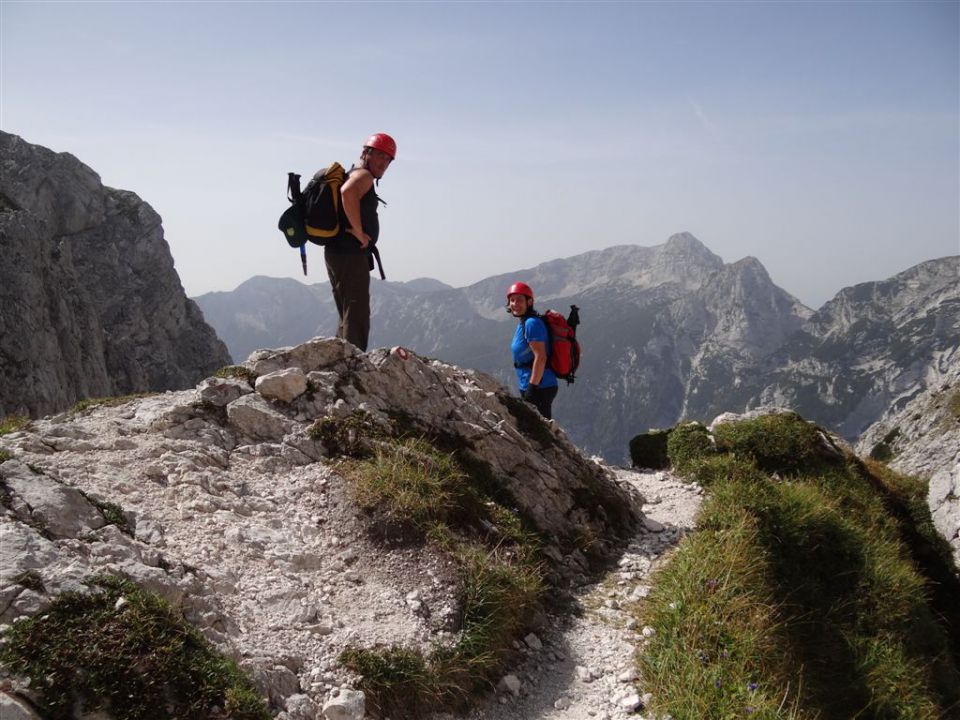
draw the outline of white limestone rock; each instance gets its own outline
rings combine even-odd
[[[255,390],[263,397],[280,401],[286,403],[290,403],[305,392],[307,388],[307,379],[303,371],[297,367],[291,367],[259,376],[255,382]]]

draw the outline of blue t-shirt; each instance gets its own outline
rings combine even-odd
[[[526,390],[530,379],[534,357],[528,341],[536,341],[543,342],[549,351],[548,339],[548,330],[542,319],[535,317],[527,317],[522,324],[518,323],[512,343],[511,348],[514,364],[524,366],[516,368],[520,392]],[[555,373],[550,369],[548,364],[539,383],[539,387],[556,387],[558,383]]]

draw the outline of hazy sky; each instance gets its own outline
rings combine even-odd
[[[73,154],[98,172],[106,185],[135,191],[159,212],[187,294],[231,289],[254,274],[302,278],[296,251],[289,249],[275,225],[285,201],[286,172],[308,174],[336,159],[349,167],[368,133],[386,130],[398,141],[398,158],[381,183],[381,251],[388,277],[397,281],[430,276],[460,287],[490,275],[617,244],[659,245],[677,231],[690,231],[728,263],[752,254],[764,264],[777,284],[815,308],[844,286],[888,277],[922,261],[960,252],[960,3],[950,2],[743,2],[603,3],[13,2],[3,0],[0,10],[0,127],[31,142]],[[326,280],[320,248],[311,251],[309,283]]]

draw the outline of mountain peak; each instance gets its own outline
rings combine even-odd
[[[689,232],[684,231],[670,236],[664,246],[664,250],[675,253],[693,254],[716,260],[722,262],[721,258],[710,251],[702,242]]]

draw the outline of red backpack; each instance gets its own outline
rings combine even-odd
[[[580,322],[578,306],[572,305],[569,316],[565,318],[559,312],[548,310],[539,316],[544,322],[548,330],[549,341],[548,346],[548,367],[554,372],[558,379],[565,379],[569,385],[575,381],[575,373],[579,366],[581,352],[581,348],[576,336],[576,329]]]

